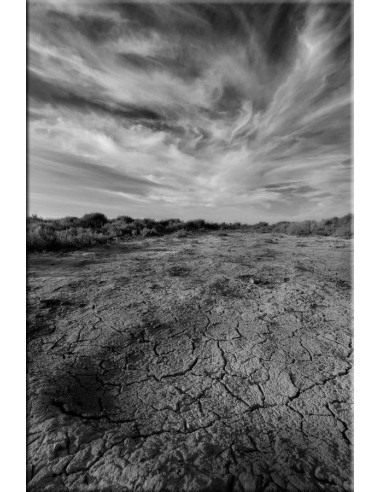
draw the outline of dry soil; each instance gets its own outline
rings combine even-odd
[[[351,283],[352,241],[333,238],[302,238],[229,231],[226,236],[213,233],[182,238],[167,237],[138,240],[118,245],[68,253],[30,254],[28,270],[28,490],[33,491],[284,491],[352,491],[352,310]]]

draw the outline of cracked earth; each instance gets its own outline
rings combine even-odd
[[[61,254],[46,253],[28,255],[28,490],[33,491],[315,491],[352,491],[352,322],[351,267],[352,241],[334,238],[302,238],[231,231],[224,236],[213,233],[178,239],[171,237],[145,239],[112,246]]]

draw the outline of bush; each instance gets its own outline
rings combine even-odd
[[[155,228],[156,226],[157,230],[163,233],[171,233],[183,227],[183,223],[178,219],[165,219],[157,222]]]
[[[152,219],[148,218],[144,218],[142,221],[143,225],[146,227],[151,228],[155,226],[156,225],[156,221]]]
[[[141,220],[137,219],[136,219],[131,223],[131,227],[136,230],[139,231],[143,229],[145,225],[144,224]]]
[[[109,237],[121,237],[126,234],[126,230],[128,230],[128,226],[125,225],[120,223],[111,222],[104,225],[101,230],[103,233]]]
[[[311,235],[312,230],[310,221],[304,221],[302,222],[294,222],[290,224],[289,229],[289,234],[294,235],[303,236],[307,236]]]
[[[118,216],[115,220],[116,222],[120,222],[125,224],[129,224],[133,222],[135,220],[129,216]]]
[[[175,222],[171,221],[165,231],[168,233],[172,233],[171,232],[183,230],[184,224],[181,222]]]
[[[269,224],[266,222],[259,222],[253,226],[253,229],[257,232],[261,233],[265,233],[270,231]]]
[[[142,237],[157,236],[157,230],[154,228],[152,228],[144,227],[141,232]]]
[[[207,223],[205,224],[205,228],[209,230],[219,230],[221,228],[220,224],[216,223],[212,222],[214,223]]]
[[[82,227],[87,228],[97,229],[100,228],[108,222],[107,218],[104,214],[100,213],[89,213],[91,214],[86,214],[80,219],[80,223]]]
[[[36,222],[38,223],[32,223],[27,232],[27,250],[33,250],[40,251],[48,249],[54,249],[56,242],[56,237],[53,230],[49,227],[42,223]]]
[[[194,220],[190,220],[185,223],[185,230],[194,231],[194,230],[198,230],[205,227],[206,223],[204,219],[198,219]]]
[[[57,243],[62,246],[71,248],[79,246],[81,247],[93,245],[98,244],[102,244],[107,242],[108,238],[101,233],[97,233],[90,229],[78,228],[72,228],[62,231],[57,231],[56,236]]]
[[[61,219],[58,219],[59,224],[64,228],[69,227],[73,227],[79,225],[81,220],[76,217],[69,216]]]
[[[323,220],[319,222],[312,220],[308,220],[300,222],[280,222],[266,227],[258,227],[259,225],[265,223],[256,224],[254,227],[257,232],[275,232],[292,235],[303,236],[317,235],[324,236],[335,236],[349,238],[353,236],[353,214],[348,214],[341,218],[334,217],[330,219]]]

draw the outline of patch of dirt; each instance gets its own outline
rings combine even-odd
[[[288,236],[276,237],[239,232],[221,238],[219,232],[179,239],[154,238],[78,253],[29,255],[28,290],[28,490],[33,491],[254,491],[352,491],[352,368],[351,241],[337,239],[333,249],[331,239],[303,238],[304,250],[295,255],[296,239]]]
[[[173,277],[181,277],[188,276],[190,272],[190,270],[188,267],[181,265],[177,265],[170,267],[168,270],[168,274]]]

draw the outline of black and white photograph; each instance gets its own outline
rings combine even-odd
[[[27,153],[26,288],[27,490],[31,492],[136,492],[353,492],[353,221],[353,2],[349,1],[297,1],[173,0],[27,0]]]

